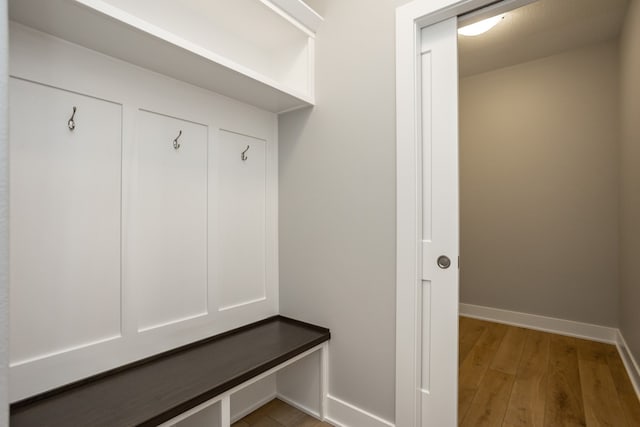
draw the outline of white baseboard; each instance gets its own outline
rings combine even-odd
[[[469,317],[533,329],[548,332],[612,344],[617,344],[618,329],[614,328],[567,320],[548,317],[481,306],[461,303],[459,306],[459,312],[461,316]]]
[[[282,401],[295,408],[317,419],[321,419],[321,416],[319,412],[305,406],[288,397],[278,393],[276,397]]]
[[[327,398],[327,404],[328,404],[326,421],[331,424],[337,427],[395,427],[394,424],[377,416],[367,412],[355,406],[341,400],[333,396],[329,395]]]
[[[329,395],[328,400],[327,416],[325,421],[337,427],[395,427],[394,424],[381,418],[367,412],[351,404]],[[315,418],[321,419],[321,415],[317,412],[303,405],[288,397],[278,393],[276,397],[286,403]]]
[[[620,354],[625,367],[627,371],[635,390],[640,400],[640,366],[633,356],[633,355],[629,350],[625,340],[623,336],[619,330],[617,336],[617,347]]]

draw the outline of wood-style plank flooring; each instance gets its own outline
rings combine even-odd
[[[631,383],[615,346],[601,343],[468,318],[460,317],[459,361],[459,418],[461,426],[592,426],[635,427],[640,426],[640,403]]]
[[[274,399],[268,403],[232,425],[232,427],[332,427],[331,425],[320,421],[290,406],[278,399]]]

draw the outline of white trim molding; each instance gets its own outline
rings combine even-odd
[[[304,1],[298,0],[259,0],[264,4],[272,9],[288,20],[294,25],[307,33],[312,37],[314,37],[321,24],[324,20],[322,16],[318,14],[315,10],[308,6]]]
[[[629,350],[625,340],[621,332],[618,329],[616,337],[616,344],[622,360],[639,399],[640,399],[640,366],[637,361]]]
[[[617,344],[618,329],[614,328],[579,322],[543,316],[494,308],[482,306],[460,303],[460,316],[469,317],[533,329],[548,332],[606,343]]]
[[[393,423],[368,412],[333,396],[327,395],[328,407],[328,415],[325,417],[327,422],[337,427],[396,427]]]

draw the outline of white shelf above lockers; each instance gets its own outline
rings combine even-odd
[[[10,20],[131,63],[233,98],[272,112],[281,113],[314,104],[313,60],[315,31],[323,19],[300,0],[26,0],[10,0]]]

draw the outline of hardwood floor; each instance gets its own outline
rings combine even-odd
[[[596,426],[633,427],[640,426],[640,403],[626,372],[615,346],[468,318],[460,317],[459,362],[459,418],[461,426]]]
[[[331,425],[320,421],[290,406],[278,399],[274,399],[268,403],[232,425],[232,427],[332,427]]]

